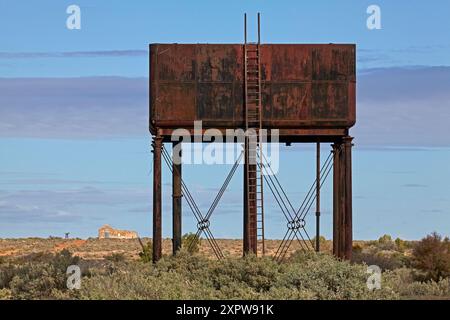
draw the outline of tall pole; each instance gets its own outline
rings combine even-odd
[[[173,219],[172,223],[173,229],[173,256],[181,249],[182,243],[182,186],[181,181],[182,177],[181,150],[181,142],[173,142],[172,157],[173,162],[172,175],[172,211]],[[179,150],[179,155],[174,153]]]
[[[316,147],[316,238],[316,252],[320,252],[320,161],[321,163],[320,156],[320,142],[317,142]]]
[[[352,232],[352,161],[351,159],[352,137],[346,136],[338,140],[333,146],[334,157],[333,162],[334,171],[333,174],[333,251],[334,255],[341,259],[351,260],[352,256],[352,243],[353,239]]]
[[[340,150],[341,144],[337,142],[332,145],[333,151],[333,254],[337,257],[341,257],[340,250],[340,229],[341,225],[340,220],[340,192],[340,157],[341,153]]]
[[[152,142],[153,150],[153,253],[152,257],[154,263],[161,259],[162,253],[162,203],[161,180],[161,159],[162,137],[158,135],[153,138],[153,144]]]
[[[344,258],[348,260],[352,259],[352,244],[353,240],[352,229],[352,151],[352,142],[353,138],[349,136],[343,138],[343,144],[345,157],[343,163],[345,173],[344,174],[345,194],[345,205],[344,203],[345,213],[343,214],[344,224],[343,222],[344,234],[344,239],[345,243],[343,253]]]

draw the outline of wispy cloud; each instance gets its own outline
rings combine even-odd
[[[146,189],[101,189],[93,187],[81,187],[83,188],[51,190],[27,190],[5,191],[0,192],[0,220],[5,223],[16,223],[21,222],[25,223],[41,221],[46,222],[73,222],[89,217],[89,219],[95,218],[95,215],[90,217],[85,208],[90,208],[89,213],[98,206],[109,207],[143,204],[148,202],[150,191]]]
[[[422,212],[427,213],[433,214],[437,214],[444,213],[444,210],[440,209],[425,209],[427,210],[422,210]]]
[[[125,137],[148,136],[148,78],[98,77],[86,77],[84,78],[0,78],[0,136],[5,137],[84,138]],[[357,82],[357,123],[350,133],[356,137],[355,142],[357,146],[414,148],[426,146],[431,147],[450,147],[450,90],[450,67],[372,68],[359,72]]]
[[[4,223],[25,223],[48,222],[69,223],[78,221],[82,220],[82,216],[68,211],[63,210],[55,209],[44,208],[39,206],[33,205],[24,205],[12,204],[4,202],[0,202],[0,217]]]
[[[102,51],[79,51],[57,52],[0,52],[0,59],[34,59],[57,58],[93,58],[116,57],[133,57],[148,56],[148,51],[144,50],[104,50]]]
[[[427,185],[415,183],[411,183],[407,184],[404,184],[403,187],[410,188],[424,188],[428,187]]]
[[[399,48],[388,48],[384,49],[372,48],[358,48],[357,55],[358,63],[362,65],[362,67],[366,68],[370,66],[394,66],[414,64],[412,61],[418,61],[413,57],[420,57],[441,51],[450,49],[450,45],[443,44],[430,45],[410,46]]]
[[[438,147],[450,147],[450,132],[449,128],[450,118],[450,67],[413,67],[401,68],[397,67],[366,70],[358,75],[357,102],[357,124],[352,130],[352,134],[356,137],[355,143],[359,145],[416,147],[421,146]]]
[[[64,185],[68,184],[73,185],[93,185],[112,184],[116,184],[120,183],[121,185],[126,184],[130,184],[132,183],[121,181],[111,181],[89,180],[63,179],[49,178],[36,178],[32,179],[28,178],[26,179],[20,178],[18,179],[14,179],[4,180],[0,181],[0,185]]]
[[[148,134],[148,80],[143,78],[99,77],[87,77],[83,78],[20,78],[10,79],[0,78],[0,106],[0,135],[4,137],[84,138],[91,138],[143,136]]]

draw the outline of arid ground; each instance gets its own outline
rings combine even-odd
[[[23,238],[19,239],[0,239],[0,256],[17,257],[27,255],[33,253],[47,252],[56,253],[63,249],[67,249],[77,256],[84,259],[101,259],[114,253],[122,254],[131,259],[139,259],[139,253],[142,249],[138,239],[100,239],[96,238],[82,239],[41,238],[40,238]],[[237,257],[242,255],[242,239],[217,239],[218,244],[225,256]],[[270,256],[276,252],[280,245],[281,240],[266,240],[266,254]],[[213,257],[213,252],[210,245],[206,239],[202,239],[199,252],[207,256]],[[163,254],[170,254],[172,251],[172,243],[171,239],[163,239]],[[300,248],[298,241],[293,241],[288,250],[288,255]],[[322,248],[325,252],[331,250],[331,241],[327,241],[322,244]],[[148,242],[148,238],[140,239],[144,244]]]

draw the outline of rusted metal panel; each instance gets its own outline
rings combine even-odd
[[[197,94],[197,106],[196,104],[197,115],[196,119],[209,119],[207,120],[215,119],[219,119],[231,121],[233,120],[234,112],[234,106],[233,83],[199,83],[197,86],[198,89]]]
[[[189,107],[195,104],[197,92],[196,85],[193,83],[163,83],[159,85],[158,106],[154,111],[153,119],[157,119],[160,121],[167,120],[188,119],[192,119],[196,118],[195,108]]]
[[[345,136],[333,145],[333,151],[334,155],[333,164],[333,254],[342,259],[350,260],[352,257],[352,196],[352,155],[351,151],[353,138],[349,136]]]
[[[156,262],[161,259],[162,255],[162,190],[161,188],[162,184],[161,165],[162,136],[157,136],[153,138],[153,142],[152,144],[153,148],[152,153],[153,151],[153,239],[152,237],[153,244],[152,261]]]
[[[174,255],[181,249],[182,245],[182,164],[177,162],[173,158],[172,169],[172,211],[173,245],[173,253]],[[177,147],[175,146],[181,147],[181,142],[173,142],[173,148]]]
[[[311,83],[272,83],[269,98],[270,96],[271,101],[266,101],[267,105],[265,106],[264,111],[270,111],[267,117],[272,120],[305,120],[310,118],[311,96]]]
[[[312,79],[312,74],[311,45],[279,44],[263,44],[261,47],[261,58],[262,80],[270,82],[297,81],[308,81]]]
[[[347,129],[354,125],[356,115],[355,82],[356,78],[355,65],[355,45],[317,44],[265,44],[260,46],[262,89],[262,122],[264,128],[290,129],[315,129],[319,130],[336,129]],[[150,128],[153,134],[157,128],[173,129],[183,127],[188,129],[192,127],[195,120],[203,120],[203,128],[241,128],[245,125],[243,88],[244,60],[243,45],[237,44],[152,44],[150,48]]]

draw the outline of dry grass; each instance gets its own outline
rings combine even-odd
[[[87,260],[96,259],[101,259],[114,253],[120,253],[130,259],[138,259],[141,248],[138,239],[104,239],[90,238],[85,240],[81,239],[66,239],[27,238],[23,239],[0,239],[0,257],[19,257],[33,253],[44,252],[50,252],[52,253],[67,249],[75,255]],[[217,239],[217,243],[222,250],[225,256],[238,257],[242,255],[242,239]],[[276,252],[281,242],[280,240],[266,240],[266,254],[270,256]],[[200,253],[212,258],[214,255],[210,245],[206,239],[202,239],[200,249]],[[163,239],[163,254],[170,254],[172,251],[172,243],[171,239]],[[290,245],[287,256],[301,248],[299,242],[295,241]],[[331,251],[331,241],[322,244],[322,251]],[[146,243],[149,239],[144,237],[141,242]]]

